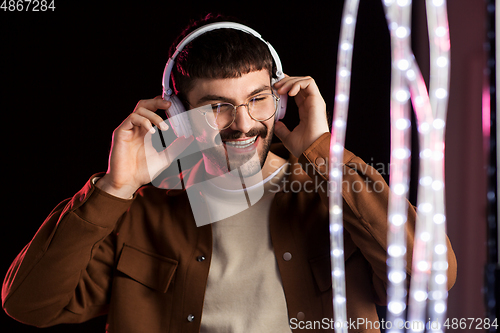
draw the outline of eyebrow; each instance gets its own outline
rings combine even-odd
[[[210,94],[202,97],[197,101],[196,105],[199,105],[205,102],[212,101],[219,101],[228,103],[235,104],[235,103],[234,99],[222,96],[216,95],[210,95]],[[257,88],[247,95],[247,99],[257,94],[267,90],[270,90],[272,88],[268,85],[264,85],[258,88]]]

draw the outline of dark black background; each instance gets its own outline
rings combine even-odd
[[[336,58],[343,1],[267,2],[156,1],[144,2],[93,1],[65,2],[55,0],[55,11],[33,13],[0,11],[0,120],[2,136],[3,191],[0,276],[4,275],[15,256],[28,243],[52,208],[60,201],[78,191],[93,173],[106,170],[112,132],[133,109],[140,99],[151,98],[161,93],[161,79],[170,44],[189,22],[211,12],[235,16],[260,33],[277,50],[286,73],[293,76],[310,75],[315,79],[327,104],[327,111],[332,114],[335,83]],[[350,110],[347,131],[346,147],[364,159],[367,163],[387,167],[389,159],[389,111],[390,55],[389,37],[381,1],[361,0],[355,40]],[[41,330],[17,323],[2,312],[0,326],[1,332],[104,332],[105,317],[78,325],[62,325]],[[284,122],[291,128],[297,124],[296,110],[289,100],[289,108]]]

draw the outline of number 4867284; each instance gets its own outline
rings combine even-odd
[[[0,6],[0,10],[14,12],[29,11],[36,12],[40,11],[44,12],[49,10],[54,11],[55,9],[55,0],[3,0]]]
[[[488,318],[483,319],[481,318],[451,318],[447,318],[443,325],[444,327],[454,329],[462,329],[462,330],[466,329],[470,330],[475,329],[485,330],[484,329],[488,330],[492,327],[495,327],[495,331],[498,326],[496,317],[493,321]]]

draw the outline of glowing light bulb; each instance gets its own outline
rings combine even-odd
[[[435,92],[435,95],[438,99],[442,99],[447,97],[448,95],[448,91],[447,93],[446,89],[442,88],[438,88]]]
[[[348,97],[344,94],[339,94],[338,96],[337,94],[336,100],[340,102],[344,102],[348,100]]]
[[[419,132],[424,133],[428,132],[430,129],[430,127],[429,123],[425,122],[424,122],[420,124],[418,128]],[[423,100],[422,100],[420,104],[423,104]]]
[[[339,224],[335,224],[331,226],[330,229],[331,232],[336,233],[340,232],[342,230],[342,226],[339,225]]]
[[[442,56],[436,59],[436,62],[437,66],[442,67],[446,67],[448,64],[448,59],[446,57]]]
[[[406,120],[408,119],[401,118],[396,121],[396,128],[399,130],[404,130],[409,128],[410,126],[410,121]]]
[[[442,244],[439,244],[435,246],[435,252],[438,254],[443,254],[447,252],[447,248],[446,246]]]
[[[401,226],[406,220],[406,219],[403,215],[399,214],[394,214],[391,219],[391,223],[396,226]]]
[[[404,148],[399,148],[394,150],[393,150],[392,154],[395,158],[400,159],[405,159],[405,158],[409,157],[410,153],[408,149]]]
[[[342,304],[345,303],[346,299],[345,297],[341,296],[336,296],[335,298],[335,302],[338,303]]]
[[[436,28],[435,31],[436,36],[441,37],[445,36],[447,31],[446,27],[440,26]]]
[[[388,306],[388,310],[393,313],[398,314],[400,314],[405,308],[404,304],[400,302],[396,302],[392,301],[394,302],[389,302]]]
[[[426,300],[427,298],[427,292],[423,291],[419,290],[421,291],[416,291],[413,295],[414,299],[419,302],[422,302]]]
[[[436,129],[443,129],[445,126],[445,121],[441,119],[435,119],[433,122],[433,127]]]
[[[336,206],[333,207],[333,214],[337,215],[342,214],[342,209],[341,207],[336,205]]]
[[[436,261],[435,263],[434,261],[433,268],[436,270],[446,270],[448,267],[448,262],[446,261]]]
[[[435,282],[439,284],[443,284],[446,283],[447,279],[447,277],[443,274],[439,274],[435,276]]]
[[[420,236],[420,237],[424,242],[428,242],[431,238],[431,235],[427,232],[422,232]]]
[[[343,254],[343,250],[337,248],[337,249],[332,250],[332,255],[336,257],[341,256]]]
[[[335,127],[340,128],[338,127],[343,127],[345,126],[345,122],[342,120],[339,119],[334,122],[335,126]]]
[[[421,151],[423,152],[420,153],[420,157],[423,159],[432,157],[432,150],[428,148],[425,149]]]
[[[429,203],[422,203],[418,205],[418,209],[423,212],[426,213],[428,213],[432,211],[433,207],[433,205]]]
[[[432,189],[436,191],[440,190],[444,187],[444,183],[442,181],[436,180],[432,182]]]
[[[444,313],[446,310],[446,304],[445,306],[444,302],[439,302],[435,304],[434,308],[437,313]]]
[[[405,252],[401,246],[395,245],[391,245],[388,247],[388,251],[389,255],[393,256],[394,257],[398,257],[404,254],[404,252]]]
[[[428,186],[432,184],[432,177],[429,176],[425,176],[420,178],[419,183],[423,186]]]
[[[340,144],[335,144],[333,147],[334,152],[338,152],[337,153],[342,151],[343,150],[343,146]]]
[[[402,195],[406,193],[406,186],[402,184],[396,184],[394,187],[394,193],[396,193],[398,195]]]
[[[405,71],[405,70],[409,69],[410,65],[410,64],[407,59],[402,59],[398,61],[397,64],[398,69]]]
[[[352,44],[347,42],[345,42],[341,44],[341,49],[345,51],[347,51],[351,49],[352,48]]]
[[[404,38],[408,36],[409,30],[408,28],[401,26],[400,26],[396,29],[395,33],[398,38]]]
[[[446,220],[446,219],[445,215],[441,214],[434,214],[433,218],[433,222],[437,224],[441,224],[445,222]]]
[[[344,78],[349,76],[350,75],[350,71],[345,68],[342,68],[341,70],[340,68],[339,75]]]
[[[443,152],[439,151],[434,151],[432,154],[432,158],[437,161],[441,160],[445,157],[444,156]]]
[[[401,7],[407,6],[412,3],[411,2],[410,0],[397,0],[397,5]]]
[[[417,269],[420,271],[427,271],[429,268],[429,264],[427,262],[422,260],[417,263]]]
[[[421,96],[416,96],[414,100],[415,104],[418,106],[422,106],[424,105],[424,101],[425,101],[423,97]],[[419,126],[419,131],[421,131],[420,127]]]
[[[433,291],[429,293],[429,299],[434,300],[438,300],[442,298],[443,297],[443,293],[440,291]]]
[[[339,269],[334,269],[333,274],[338,277],[342,275],[343,275],[343,271]]]
[[[396,99],[400,102],[404,102],[408,100],[410,96],[409,95],[408,91],[402,89],[396,92]]]
[[[390,273],[389,274],[389,280],[394,283],[399,283],[403,281],[405,277],[404,276],[401,272],[392,272]]]
[[[411,69],[409,69],[408,71],[407,69],[406,75],[409,80],[414,80],[416,77],[415,71]]]
[[[344,22],[349,25],[354,23],[355,20],[353,16],[349,15],[345,18]]]

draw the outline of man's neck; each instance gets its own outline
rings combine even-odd
[[[271,152],[269,152],[267,156],[266,160],[262,168],[262,175],[263,179],[265,179],[275,172],[280,167],[287,162],[285,159]]]

